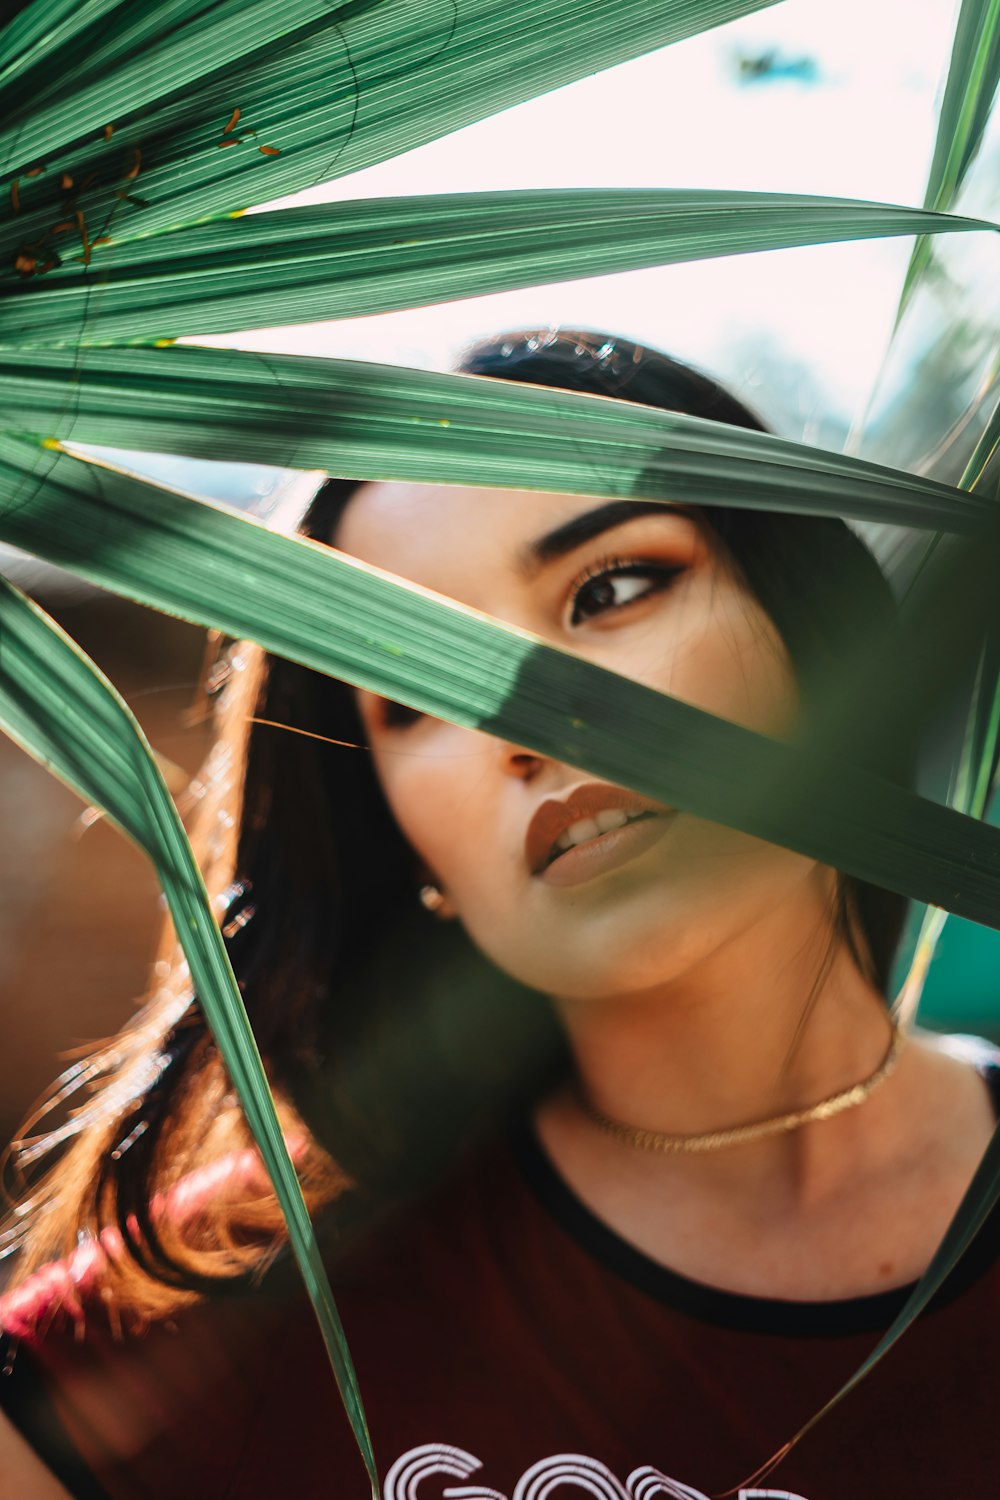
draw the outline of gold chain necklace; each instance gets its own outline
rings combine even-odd
[[[602,1114],[580,1093],[578,1097],[585,1114],[601,1129],[621,1142],[640,1149],[668,1154],[702,1153],[793,1131],[808,1123],[829,1119],[866,1101],[878,1086],[888,1078],[895,1068],[904,1039],[897,1025],[893,1023],[889,1047],[879,1067],[865,1079],[808,1107],[767,1119],[708,1133],[678,1136],[636,1128]]]

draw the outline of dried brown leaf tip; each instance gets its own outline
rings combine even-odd
[[[232,134],[239,122],[242,112],[241,108],[236,106],[222,132],[222,139],[217,143],[220,149],[241,143],[243,137]]]
[[[82,211],[77,211],[75,217],[81,240],[83,252],[82,256],[76,257],[74,259],[81,259],[85,265],[89,265],[91,258],[91,246],[87,237],[87,233],[85,216]]]
[[[25,171],[24,175],[28,178],[34,178],[41,175],[44,169],[42,165],[38,165]]]
[[[21,207],[19,189],[19,180],[15,178],[11,180],[10,191],[10,197],[12,212],[17,213],[21,212]]]
[[[233,111],[222,133],[222,138],[217,144],[220,149],[244,143],[249,140],[257,138],[257,133],[253,128],[245,127],[239,134],[235,134],[236,128],[242,116],[242,109],[238,106]],[[272,146],[262,145],[258,147],[259,153],[269,156],[276,156],[281,154],[280,149]]]
[[[138,176],[141,169],[142,155],[140,147],[134,147],[132,151],[131,163],[124,175],[125,181],[134,180]]]
[[[113,133],[114,127],[112,124],[105,124],[102,131],[104,142],[110,141]]]
[[[24,242],[15,253],[13,261],[15,270],[24,278],[45,273],[61,263],[58,256],[45,248],[45,235],[40,240],[33,242]],[[47,256],[43,261],[42,255]]]
[[[60,188],[65,191],[71,191],[74,187],[74,180],[71,174],[65,172],[61,175],[60,182]]]

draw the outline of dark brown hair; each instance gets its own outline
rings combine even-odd
[[[566,1063],[565,1045],[545,1002],[498,974],[451,923],[449,931],[419,911],[416,861],[392,821],[365,749],[352,694],[344,685],[245,644],[235,645],[216,671],[218,733],[190,829],[311,1207],[349,1198],[373,1206],[411,1189],[507,1110],[522,1108]],[[283,1223],[173,939],[167,931],[157,967],[158,986],[134,1021],[82,1065],[76,1079],[96,1091],[72,1121],[48,1138],[56,1160],[29,1189],[29,1210],[18,1217],[21,1280],[43,1263],[78,1252],[81,1233],[103,1248],[100,1273],[110,1300],[134,1323],[175,1310],[219,1280],[260,1271],[283,1243]],[[840,520],[706,506],[698,519],[719,541],[786,643],[807,710],[830,668],[884,628],[894,615],[891,594],[868,550]],[[530,330],[483,341],[461,362],[464,372],[615,397],[756,430],[766,430],[755,414],[709,378],[657,352],[603,334]],[[903,898],[841,875],[833,924],[883,994],[906,910]],[[330,478],[317,492],[299,530],[326,543],[357,483]],[[907,766],[879,765],[882,773],[906,780]]]

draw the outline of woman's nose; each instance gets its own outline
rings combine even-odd
[[[539,773],[546,763],[546,757],[536,752],[506,740],[499,740],[498,745],[501,767],[505,774],[527,781],[532,779]]]

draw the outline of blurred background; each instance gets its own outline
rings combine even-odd
[[[912,240],[898,239],[781,251],[603,277],[374,317],[230,335],[204,342],[445,369],[468,341],[503,328],[559,324],[605,330],[660,347],[721,379],[783,436],[958,481],[997,395],[1000,279],[995,235],[937,237],[929,275],[895,327]],[[283,202],[522,187],[675,187],[800,192],[911,204],[922,203],[956,17],[952,0],[841,0],[835,5],[786,0],[760,14],[562,89],[406,155]],[[162,910],[151,869],[131,846],[4,738],[0,738],[0,820],[7,854],[0,870],[0,972],[3,976],[3,1047],[0,1056],[0,1132],[6,1139],[69,1055],[120,1026],[146,988]],[[106,596],[2,547],[0,568],[40,601],[107,673],[135,711],[180,798],[206,752],[210,735],[198,692],[208,653],[205,632]],[[940,943],[919,1016],[926,1025],[1000,1037],[1000,935],[951,918]],[[116,452],[114,460],[172,485],[272,520],[295,513],[309,499],[316,475]],[[995,219],[1000,211],[1000,122],[996,110],[956,210]],[[922,790],[945,797],[959,722],[944,731],[922,771]],[[888,569],[906,561],[908,537],[879,530],[867,537]]]

